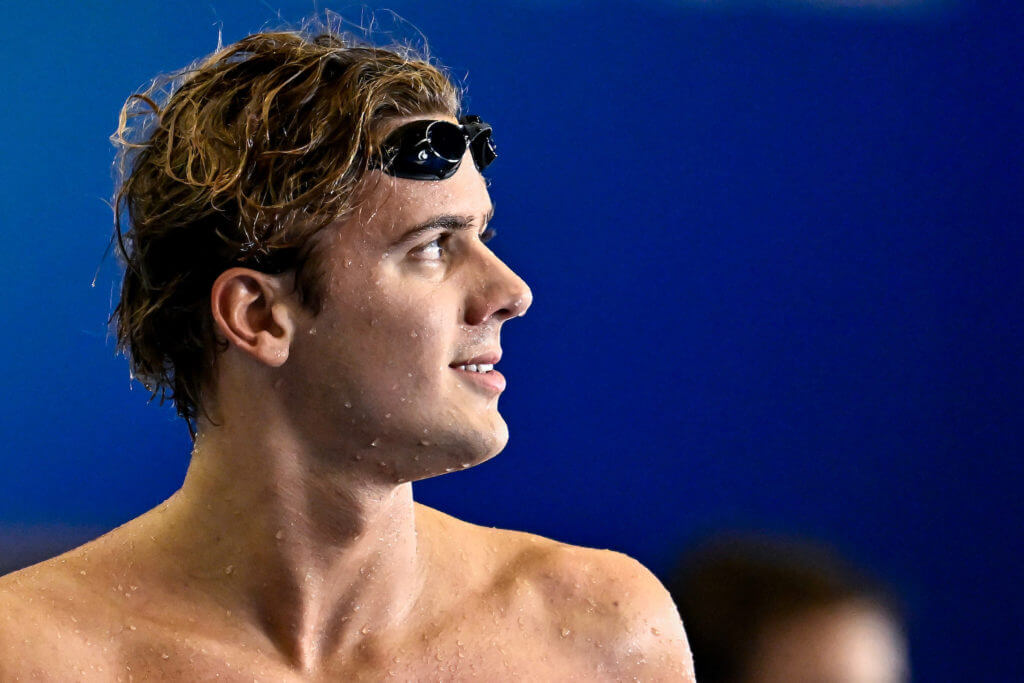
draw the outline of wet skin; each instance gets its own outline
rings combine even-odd
[[[358,211],[321,232],[317,246],[326,287],[318,314],[302,304],[288,275],[271,276],[235,267],[220,276],[210,293],[214,321],[228,348],[218,358],[208,400],[213,421],[204,419],[183,487],[167,502],[88,545],[0,580],[0,680],[379,680],[392,676],[397,680],[693,680],[689,651],[676,610],[658,581],[638,563],[617,553],[572,547],[528,534],[478,527],[413,503],[411,481],[480,463],[503,449],[509,432],[496,406],[504,383],[497,373],[473,374],[462,366],[494,363],[500,355],[500,326],[529,308],[530,290],[482,241],[491,207],[485,184],[468,154],[458,172],[445,182],[418,182],[376,174],[369,179]]]

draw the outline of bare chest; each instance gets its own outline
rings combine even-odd
[[[308,666],[289,661],[277,650],[234,643],[222,644],[183,637],[145,643],[140,642],[124,648],[120,656],[79,668],[82,680],[146,681],[151,680],[184,681],[457,681],[590,680],[612,678],[601,657],[585,657],[584,652],[594,647],[591,643],[576,644],[571,641],[575,635],[521,630],[511,626],[481,628],[480,624],[464,623],[460,628],[434,632],[428,629],[385,639],[370,634],[346,649],[321,656]]]

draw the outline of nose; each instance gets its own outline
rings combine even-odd
[[[503,322],[507,319],[524,315],[534,299],[528,285],[490,250],[484,247],[477,271],[471,278],[470,291],[467,301],[465,316],[466,324],[479,325],[490,321]]]

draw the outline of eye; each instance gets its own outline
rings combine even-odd
[[[480,234],[479,238],[482,243],[486,243],[493,239],[497,235],[497,230],[492,227],[486,227]]]
[[[445,245],[451,233],[444,233],[437,236],[432,240],[413,249],[410,254],[414,259],[425,261],[438,261],[442,259],[447,251]]]

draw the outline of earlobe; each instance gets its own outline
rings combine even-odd
[[[211,289],[211,312],[217,333],[232,346],[260,362],[271,367],[279,367],[287,360],[294,332],[294,323],[285,288],[279,276],[271,275],[245,268],[232,268],[219,275]]]

